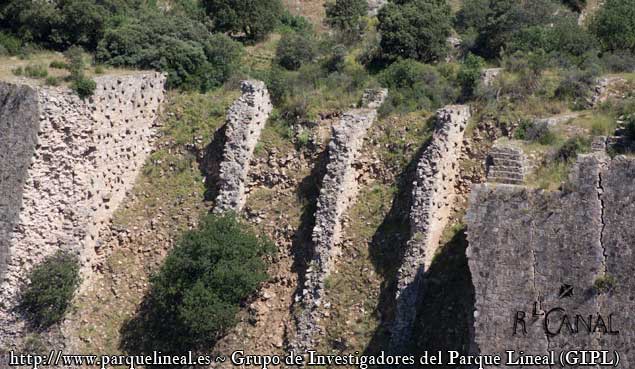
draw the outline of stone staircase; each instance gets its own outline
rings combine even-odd
[[[498,183],[519,185],[523,184],[527,173],[527,165],[525,155],[521,149],[512,147],[494,146],[488,155],[486,165],[488,182]]]

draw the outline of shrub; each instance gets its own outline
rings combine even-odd
[[[65,252],[59,252],[47,258],[30,272],[29,278],[30,282],[21,293],[19,305],[19,309],[35,328],[47,328],[61,321],[69,306],[74,293],[80,282],[78,259],[72,254]]]
[[[231,32],[235,33],[242,32],[250,40],[261,40],[274,30],[283,14],[283,7],[280,0],[202,0],[202,3],[206,9],[208,15],[212,21],[216,30],[224,32]]]
[[[260,284],[267,279],[267,266],[263,258],[275,251],[272,243],[250,232],[232,215],[207,215],[201,221],[197,230],[187,232],[181,237],[176,246],[168,255],[158,273],[151,278],[151,285],[146,314],[137,321],[127,325],[137,323],[142,325],[130,330],[128,334],[139,335],[142,342],[134,341],[133,337],[123,337],[130,339],[129,344],[140,345],[142,350],[160,349],[165,352],[178,352],[182,350],[209,347],[236,323],[236,316],[241,302],[256,290]]]
[[[601,60],[605,68],[610,72],[616,73],[631,72],[635,72],[635,55],[629,52],[625,51],[619,51],[612,53],[608,53],[603,55]]]
[[[476,90],[481,78],[481,72],[484,65],[484,60],[481,58],[470,53],[466,58],[463,63],[457,77],[462,89],[462,96],[465,100],[471,98]]]
[[[11,70],[12,74],[16,76],[22,76],[24,73],[24,68],[22,67],[16,67]]]
[[[342,71],[344,68],[346,63],[347,49],[344,45],[336,45],[332,50],[332,52],[328,59],[327,59],[325,67],[330,72]]]
[[[100,75],[98,74],[103,74],[104,72],[104,68],[102,66],[98,65],[99,66],[95,66],[94,71],[94,73]]]
[[[534,142],[538,143],[542,145],[549,145],[553,144],[556,140],[556,136],[549,128],[547,124],[539,123],[529,120],[522,120],[519,125],[514,132],[514,138],[527,141]]]
[[[584,70],[574,69],[567,72],[559,84],[555,91],[555,96],[562,100],[568,100],[572,102],[575,108],[583,108],[587,105],[587,101],[591,94],[591,89],[595,84],[599,71],[595,69],[588,69]]]
[[[22,43],[20,39],[12,35],[0,31],[0,47],[2,47],[6,54],[13,56],[20,53],[22,47]]]
[[[417,0],[405,1],[390,2],[380,10],[378,16],[379,22],[378,29],[382,35],[380,43],[383,54],[392,59],[403,58],[410,58],[420,61],[429,62],[441,59],[447,53],[447,39],[450,35],[452,24],[451,9],[445,0]]]
[[[38,65],[30,64],[24,68],[24,75],[31,78],[46,78],[48,75],[48,71],[46,67],[42,65]]]
[[[309,36],[295,33],[283,35],[277,46],[275,60],[277,64],[289,70],[297,70],[304,64],[312,61],[315,57],[317,53],[315,41]]]
[[[564,163],[575,161],[578,154],[588,152],[591,144],[590,139],[577,136],[569,139],[563,143],[563,144],[558,150],[556,156],[556,160]]]
[[[57,69],[67,69],[68,67],[68,66],[65,62],[55,60],[57,61],[52,61],[49,66],[50,68]]]
[[[617,287],[617,282],[616,278],[612,276],[607,274],[599,277],[594,281],[593,287],[597,293],[601,294],[604,293],[609,293],[614,291]]]
[[[326,23],[332,27],[345,32],[358,32],[361,30],[362,20],[368,11],[368,4],[367,0],[335,0],[325,4],[326,16]]]
[[[60,84],[60,80],[58,77],[52,76],[48,76],[45,81],[46,85],[53,86],[59,86]]]
[[[623,50],[629,50],[635,53],[635,0],[607,0],[597,13],[592,22],[589,28],[593,31],[600,41],[604,50],[612,51]]]
[[[313,30],[313,25],[304,17],[291,14],[288,10],[285,9],[281,16],[280,21],[282,27],[286,27],[288,30],[300,33],[311,33]]]
[[[83,99],[87,98],[93,95],[96,88],[96,82],[89,78],[83,76],[77,79],[73,82],[72,87],[79,97]]]
[[[455,100],[457,96],[457,91],[434,67],[411,60],[403,60],[393,64],[379,75],[379,80],[382,85],[390,89],[387,108],[391,106],[400,112],[405,112],[414,111],[422,109],[434,109],[451,102]]]
[[[70,73],[72,80],[77,80],[81,78],[84,74],[84,70],[86,66],[84,59],[84,51],[81,47],[73,46],[67,50],[64,54],[67,60],[66,66]]]

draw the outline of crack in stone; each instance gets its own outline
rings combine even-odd
[[[600,219],[601,225],[599,239],[601,249],[602,247],[603,260],[602,262],[604,269],[605,276],[608,272],[607,261],[608,257],[606,249],[604,245],[604,232],[606,227],[605,218],[604,220],[605,212],[605,206],[603,196],[604,191],[602,175],[602,170],[608,165],[604,162],[601,162],[599,166],[598,173],[598,182],[596,190],[600,207]]]

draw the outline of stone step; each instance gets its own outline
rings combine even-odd
[[[524,180],[515,179],[511,178],[500,177],[494,178],[489,178],[488,176],[488,182],[493,183],[509,184],[518,185],[522,185],[524,184]]]
[[[500,165],[493,165],[489,167],[489,171],[507,171],[512,172],[525,173],[525,168],[524,166],[520,166]]]
[[[490,171],[488,174],[488,178],[511,178],[516,179],[523,180],[525,176],[524,175],[523,173],[515,172],[503,171],[499,171],[493,170],[495,171]]]
[[[521,155],[523,154],[522,150],[514,148],[502,147],[495,147],[491,149],[490,154],[491,155],[499,154],[510,155]]]
[[[518,168],[522,168],[525,166],[523,161],[519,160],[506,159],[496,158],[492,158],[493,165],[491,166],[504,166]]]

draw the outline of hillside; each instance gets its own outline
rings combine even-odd
[[[52,1],[10,1],[0,6],[0,360],[8,351],[96,355],[207,354],[227,357],[241,350],[250,355],[284,355],[290,351],[377,358],[384,354],[418,357],[442,350],[443,368],[470,367],[449,364],[449,351],[467,355],[503,353],[510,346],[534,355],[567,348],[619,351],[626,363],[634,362],[630,329],[635,322],[624,313],[632,309],[632,245],[627,240],[630,218],[635,130],[635,4],[634,0],[590,1],[428,1],[296,0]],[[572,317],[592,315],[596,325],[588,337],[579,330],[552,336],[543,331],[540,319],[521,323],[528,333],[516,335],[517,310],[530,313],[533,305],[543,314],[564,305]],[[610,316],[623,333],[604,338],[598,318]],[[204,366],[228,368],[241,365],[228,360]],[[575,294],[563,301],[561,287]]]

